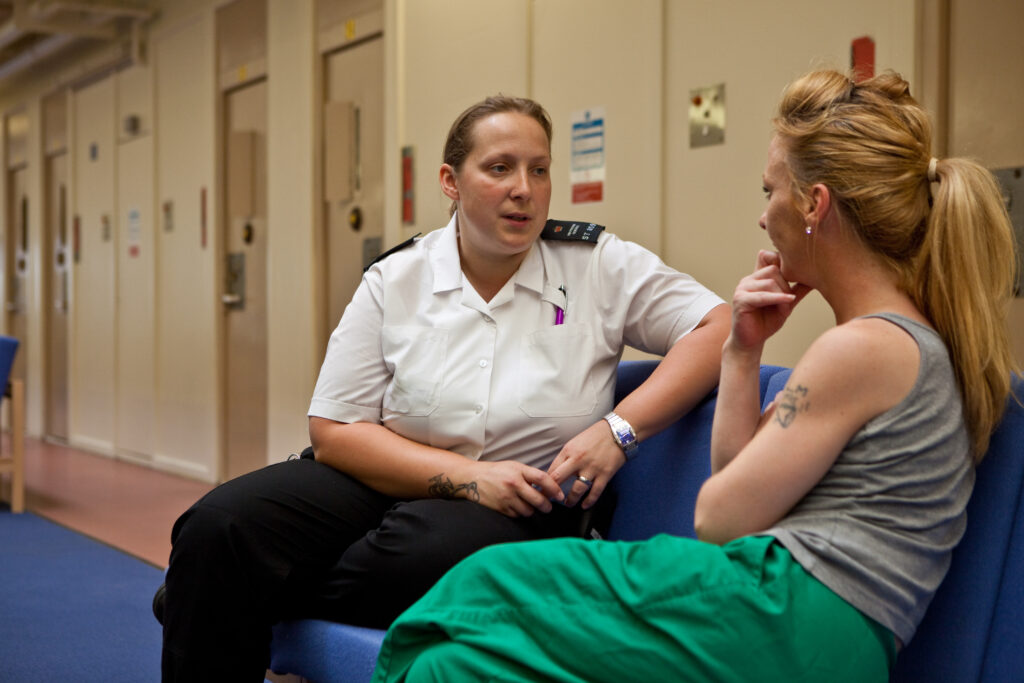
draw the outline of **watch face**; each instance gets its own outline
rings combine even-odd
[[[637,449],[636,436],[631,427],[626,421],[613,413],[605,417],[611,427],[616,441],[628,457]]]

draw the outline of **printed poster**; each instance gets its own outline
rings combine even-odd
[[[603,106],[585,109],[571,114],[571,145],[570,172],[571,200],[573,204],[599,202],[603,200],[603,187],[605,180],[605,110]]]

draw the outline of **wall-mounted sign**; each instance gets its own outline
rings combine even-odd
[[[605,107],[594,107],[575,112],[571,116],[571,140],[570,179],[572,204],[603,201],[603,188],[606,170],[605,149]]]

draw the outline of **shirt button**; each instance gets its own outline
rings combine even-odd
[[[485,315],[484,314],[483,318],[486,323],[494,323],[494,321],[492,317]]]
[[[483,410],[484,406],[481,404],[476,404],[474,407],[475,413],[480,414]]]
[[[485,368],[488,366],[488,362],[486,359],[483,359],[479,360],[479,365],[481,368]]]

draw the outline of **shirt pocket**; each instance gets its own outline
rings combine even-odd
[[[382,330],[382,349],[385,363],[392,373],[392,377],[383,397],[383,410],[410,416],[427,416],[436,409],[440,401],[441,387],[448,343],[448,330],[411,325],[395,326],[385,325]]]
[[[586,415],[593,413],[597,400],[591,376],[591,362],[594,356],[593,342],[589,328],[581,324],[566,324],[548,327],[529,334],[523,339],[520,356],[519,397],[521,409],[530,417],[566,417]]]

